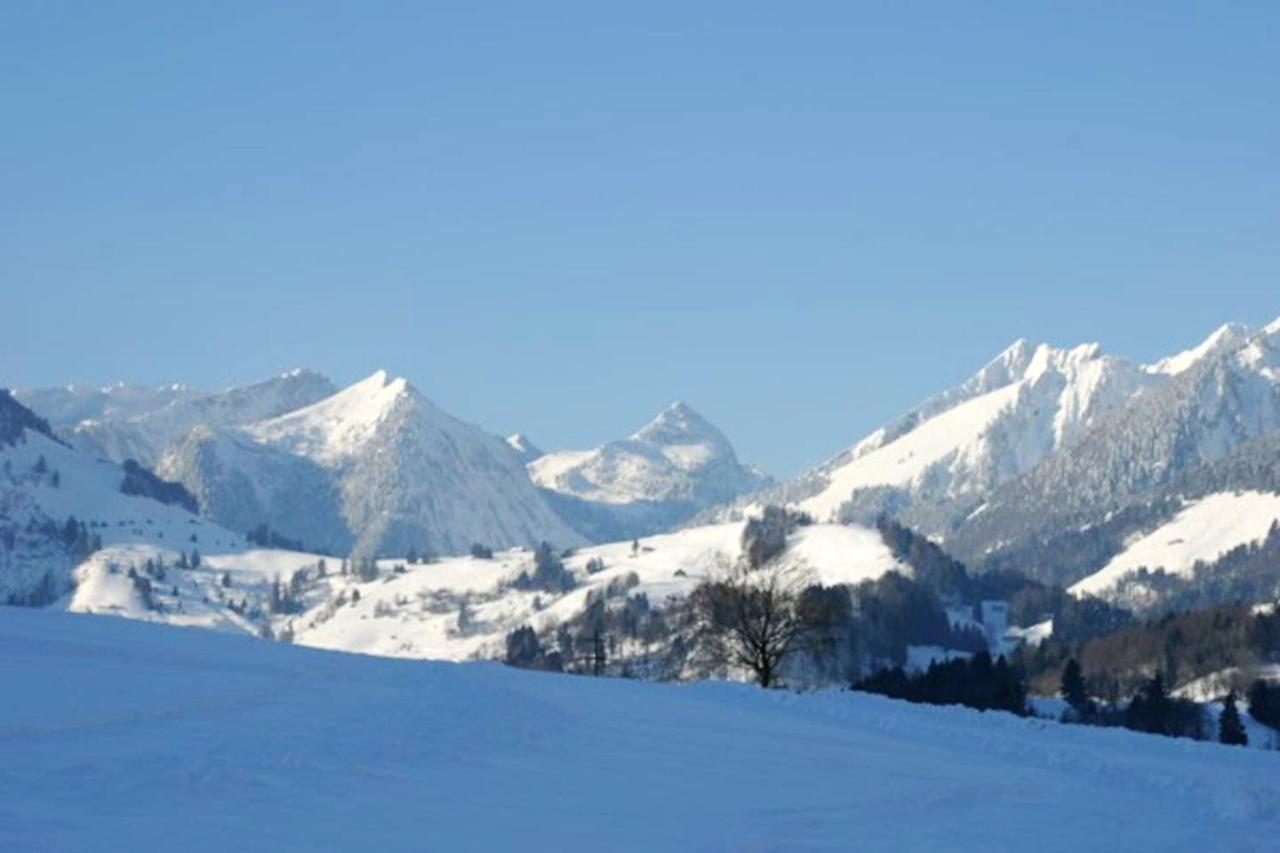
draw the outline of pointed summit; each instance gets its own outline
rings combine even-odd
[[[999,364],[1022,364],[1026,362],[1037,348],[1026,337],[1020,337],[1002,351],[988,363],[988,366]]]
[[[1239,349],[1247,343],[1253,332],[1248,326],[1233,322],[1224,324],[1213,331],[1206,339],[1196,346],[1160,360],[1143,368],[1150,373],[1173,376],[1184,372],[1202,360],[1225,352]]]
[[[283,444],[293,452],[329,460],[335,460],[351,454],[374,434],[377,426],[405,401],[426,402],[403,378],[391,379],[386,370],[380,369],[369,376],[315,403],[253,425],[247,430],[259,440]]]
[[[676,401],[661,412],[648,424],[630,437],[634,441],[651,443],[662,446],[703,442],[711,443],[719,447],[729,447],[728,442],[723,433],[690,406],[682,401]]]
[[[527,466],[534,482],[559,498],[554,504],[570,524],[596,542],[645,535],[682,523],[703,508],[732,499],[769,483],[769,477],[740,462],[724,434],[686,403],[678,400],[660,412],[651,422],[628,438],[609,442],[593,450],[561,451],[545,454]]]

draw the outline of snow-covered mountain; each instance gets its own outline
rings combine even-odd
[[[1186,382],[1185,377],[1251,345],[1260,346],[1259,337],[1240,324],[1227,324],[1214,331],[1202,344],[1147,366],[1104,353],[1097,343],[1065,349],[1018,340],[961,385],[932,398],[904,416],[861,439],[836,457],[797,479],[742,499],[737,507],[781,502],[802,509],[820,520],[843,519],[866,522],[886,512],[933,535],[949,537],[983,512],[990,495],[1075,445],[1100,422],[1162,389]],[[729,507],[706,517],[731,517],[739,510]],[[1239,436],[1224,439],[1225,447],[1258,431],[1247,430]],[[1260,350],[1253,358],[1265,361],[1270,357]],[[1260,412],[1270,405],[1259,399]]]
[[[57,429],[70,428],[84,421],[109,419],[123,420],[154,412],[174,403],[199,396],[199,392],[180,384],[152,388],[123,381],[104,387],[76,384],[61,387],[14,389],[13,396],[46,419]]]
[[[1220,354],[1237,350],[1247,343],[1254,331],[1242,323],[1227,323],[1217,329],[1199,345],[1160,360],[1145,367],[1148,372],[1173,376],[1184,372],[1199,363]]]
[[[928,400],[904,416],[875,431],[818,468],[775,489],[747,497],[745,504],[786,503],[812,514],[818,520],[846,519],[867,522],[886,511],[937,535],[978,506],[995,487],[1022,474],[1068,443],[1104,412],[1117,408],[1164,378],[1140,365],[1103,353],[1096,343],[1065,350],[1018,340],[961,385]]]
[[[1210,478],[1213,490],[1250,488],[1265,491],[1280,491],[1280,483],[1254,474],[1272,470],[1266,464],[1267,444],[1253,443],[1280,430],[1280,325],[1280,320],[1230,345],[1212,349],[1165,380],[1097,418],[1077,438],[1023,476],[1006,483],[988,496],[980,511],[957,528],[947,541],[951,548],[972,561],[1022,569],[1059,582],[1072,583],[1103,566],[1086,567],[1047,552],[1048,542],[1068,531],[1095,528],[1130,506],[1166,492],[1165,501],[1175,500],[1178,490],[1199,497],[1210,493],[1206,484],[1186,483],[1179,487],[1179,478]],[[1245,454],[1235,465],[1213,467],[1215,462],[1229,463],[1237,453]]]
[[[350,547],[363,554],[403,554],[412,549],[425,553],[460,553],[476,542],[499,548],[547,540],[566,547],[583,541],[548,506],[531,483],[523,465],[503,441],[440,410],[404,379],[392,379],[382,371],[308,406],[236,429],[196,430],[160,460],[161,473],[184,484],[203,501],[209,516],[237,529],[257,520],[281,535],[311,547],[343,552]]]
[[[64,440],[85,452],[118,462],[133,458],[146,467],[154,467],[164,452],[194,427],[218,428],[239,426],[283,414],[331,395],[336,389],[328,378],[312,371],[297,369],[257,383],[215,392],[198,392],[180,384],[154,390],[123,383],[96,390],[74,385],[63,389],[37,389],[15,392],[16,397],[49,421]]]
[[[1019,340],[962,384],[927,401],[797,480],[773,487],[760,472],[740,462],[725,435],[686,405],[676,403],[631,437],[590,450],[543,452],[520,433],[500,440],[439,410],[408,383],[380,372],[338,393],[320,375],[298,370],[252,386],[207,395],[179,386],[151,390],[128,386],[24,392],[54,418],[52,435],[94,455],[155,461],[161,475],[185,485],[210,521],[238,534],[257,529],[269,544],[343,554],[463,553],[474,543],[500,549],[548,540],[562,547],[656,535],[687,524],[737,519],[769,502],[804,510],[819,521],[869,522],[884,512],[938,539],[975,568],[1009,568],[1067,585],[1116,565],[1129,544],[1158,531],[1196,501],[1227,492],[1280,493],[1264,438],[1280,431],[1280,325],[1278,321],[1256,332],[1234,323],[1222,326],[1197,346],[1146,365],[1107,355],[1094,343],[1066,350]],[[1257,539],[1251,526],[1244,541],[1230,531],[1204,547],[1227,550]]]
[[[1049,581],[1071,584],[1104,568],[1131,543],[1171,521],[1184,505],[1224,491],[1280,492],[1280,472],[1273,463],[1275,442],[1257,442],[1280,431],[1280,320],[1256,331],[1236,323],[1221,326],[1196,346],[1146,365],[1104,354],[1096,343],[1065,350],[1019,340],[961,385],[931,399],[804,476],[702,514],[702,521],[732,518],[767,503],[787,504],[822,520],[867,522],[884,512],[936,538],[972,566],[1027,572]],[[1256,523],[1240,530],[1227,523],[1202,557],[1209,559],[1257,539]]]
[[[68,593],[76,585],[72,570],[96,550],[136,546],[161,547],[173,550],[212,547],[231,552],[245,548],[244,536],[211,525],[194,514],[190,496],[172,484],[161,482],[146,470],[91,457],[55,438],[47,423],[30,412],[6,392],[0,391],[0,602],[47,604]]]
[[[527,465],[532,478],[548,495],[553,505],[570,524],[593,541],[606,541],[646,535],[677,526],[702,509],[725,502],[770,483],[769,478],[759,470],[741,463],[726,435],[686,404],[677,401],[632,436],[589,450],[570,450],[539,454]]]

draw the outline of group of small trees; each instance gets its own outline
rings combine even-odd
[[[854,683],[853,689],[917,703],[941,705],[962,705],[980,710],[1000,710],[1026,716],[1026,688],[1022,673],[1002,656],[993,661],[991,655],[984,650],[970,656],[932,662],[923,673],[909,673],[900,667],[885,669]]]
[[[1183,737],[1202,740],[1208,736],[1203,709],[1194,701],[1169,696],[1163,675],[1159,673],[1146,680],[1122,708],[1103,707],[1089,697],[1080,662],[1071,657],[1064,666],[1060,680],[1060,694],[1071,709],[1064,717],[1064,721],[1106,726],[1119,725],[1132,730],[1172,737]],[[1246,745],[1249,739],[1237,706],[1236,694],[1233,690],[1225,697],[1217,728],[1217,739],[1223,744]]]
[[[1157,674],[1146,682],[1130,700],[1123,713],[1122,724],[1132,730],[1173,737],[1185,737],[1200,740],[1206,737],[1203,709],[1193,701],[1174,698],[1168,694],[1162,675]]]
[[[262,522],[255,527],[246,534],[246,540],[250,543],[266,548],[275,548],[287,550],[302,551],[307,550],[301,541],[284,536],[274,529],[266,522]]]
[[[138,573],[135,567],[131,566],[128,570],[127,575],[133,586],[143,607],[148,610],[156,609],[153,597],[153,586],[150,578]]]
[[[275,615],[296,613],[302,610],[302,596],[306,589],[310,579],[306,567],[294,571],[286,583],[278,574],[273,580],[268,589],[266,605],[269,613]],[[225,586],[230,577],[224,575],[223,581]]]
[[[1069,658],[1075,658],[1084,670],[1090,693],[1114,705],[1127,700],[1148,681],[1152,672],[1162,672],[1168,684],[1183,683],[1230,668],[1246,667],[1259,660],[1268,660],[1280,647],[1280,615],[1255,611],[1247,605],[1233,604],[1165,616],[1140,624],[1130,617],[1107,632],[1090,636],[1060,635],[1057,616],[1053,625],[1053,636],[1036,646],[1024,647],[1019,657],[1033,687],[1044,694],[1056,687],[1059,674]]]
[[[575,588],[578,581],[565,566],[562,560],[549,543],[543,542],[534,550],[534,571],[523,570],[511,584],[512,588],[525,591],[542,591],[559,594],[567,592]]]
[[[341,562],[340,573],[345,576],[353,576],[360,581],[369,582],[378,579],[379,573],[376,559],[372,557],[353,555],[349,558]]]
[[[80,521],[70,515],[60,531],[60,537],[70,556],[74,562],[78,563],[82,562],[103,546],[100,534],[90,532],[82,520]]]
[[[435,562],[435,558],[430,550],[425,548],[420,551],[416,548],[410,547],[407,552],[405,558],[405,562],[412,565],[423,564],[429,564]]]
[[[527,625],[517,628],[506,636],[504,661],[507,665],[519,668],[558,671],[562,669],[560,657],[556,652],[547,652],[543,647],[536,632],[532,627]]]
[[[798,512],[780,506],[770,505],[764,508],[760,517],[749,519],[745,524],[741,538],[744,559],[749,567],[757,569],[770,562],[784,551],[788,534],[798,526],[810,524],[813,520],[806,514]]]

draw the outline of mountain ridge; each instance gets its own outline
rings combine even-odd
[[[193,493],[220,496],[210,507],[228,522],[246,523],[249,519],[235,515],[238,506],[253,505],[263,521],[286,538],[329,550],[363,554],[458,553],[477,543],[492,547],[528,546],[547,539],[564,548],[583,542],[542,500],[521,464],[502,440],[439,409],[406,380],[380,371],[309,405],[228,432],[199,434],[164,457],[161,471],[185,483]],[[261,473],[268,466],[277,476]]]

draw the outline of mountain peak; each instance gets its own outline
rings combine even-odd
[[[1244,345],[1252,334],[1252,330],[1243,324],[1230,322],[1220,326],[1198,345],[1145,366],[1146,372],[1173,376],[1184,372],[1203,359],[1225,351],[1237,349]]]
[[[563,506],[588,536],[622,538],[648,534],[686,520],[697,510],[733,499],[768,482],[765,474],[740,463],[726,436],[684,401],[676,401],[662,410],[651,422],[628,438],[609,442],[592,450],[563,450],[542,455],[528,465],[531,478],[541,487],[571,501]]]
[[[310,453],[322,458],[335,459],[347,455],[367,440],[382,421],[405,400],[426,403],[424,398],[403,378],[391,379],[386,370],[380,369],[369,376],[314,403],[253,425],[249,431],[261,440],[283,442],[296,452]]]
[[[728,444],[722,432],[684,401],[676,401],[664,409],[647,425],[632,436],[633,440],[649,442],[660,445],[705,442]]]
[[[387,405],[404,396],[422,397],[420,393],[405,377],[393,377],[384,369],[379,369],[367,377],[338,392],[333,397],[346,396],[346,402],[363,402]]]
[[[1024,361],[1036,348],[1026,337],[1019,337],[994,358],[991,363],[1006,363]]]

